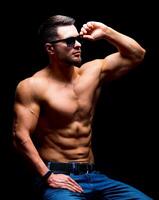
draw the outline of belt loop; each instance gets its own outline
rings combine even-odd
[[[89,165],[88,164],[86,165],[87,169],[86,173],[88,174],[89,172]]]
[[[77,172],[76,171],[76,163],[74,162],[72,162],[73,173]]]
[[[50,160],[47,164],[47,166],[50,170],[51,163]]]

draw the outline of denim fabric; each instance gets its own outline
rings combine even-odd
[[[85,174],[79,175],[70,174],[71,178],[72,178],[83,188],[84,192],[82,193],[73,192],[66,189],[49,188],[49,187],[41,185],[42,197],[43,200],[151,200],[153,199],[147,196],[143,193],[135,188],[129,185],[119,181],[112,179],[101,173],[97,171],[93,171],[93,172]]]

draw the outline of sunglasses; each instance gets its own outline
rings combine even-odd
[[[80,42],[81,44],[83,40],[82,36],[78,35],[77,37],[71,37],[63,39],[53,41],[49,42],[53,44],[60,42],[65,42],[67,45],[67,47],[74,47],[76,41]]]

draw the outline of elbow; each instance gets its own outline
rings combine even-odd
[[[13,146],[17,149],[19,149],[19,147],[26,145],[24,144],[28,142],[29,138],[30,137],[24,137],[15,132],[13,132]]]
[[[12,136],[13,140],[13,146],[15,149],[19,149],[18,148],[20,142],[19,139],[16,134],[17,133],[13,132],[13,138]]]
[[[135,50],[137,51],[134,53],[133,59],[134,63],[138,64],[142,62],[144,59],[146,52],[147,51],[143,48],[141,47]]]

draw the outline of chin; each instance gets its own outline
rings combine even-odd
[[[66,63],[70,66],[71,65],[72,66],[73,65],[79,67],[81,66],[81,62],[82,62],[81,58],[77,58],[79,59],[66,60],[68,61],[65,60],[65,64]]]
[[[81,59],[76,60],[78,59],[74,60],[73,60],[69,63],[72,65],[79,67],[81,66]]]
[[[74,60],[74,62],[73,62],[75,66],[80,67],[81,65],[81,61],[82,63],[81,59],[77,59],[79,60]]]

